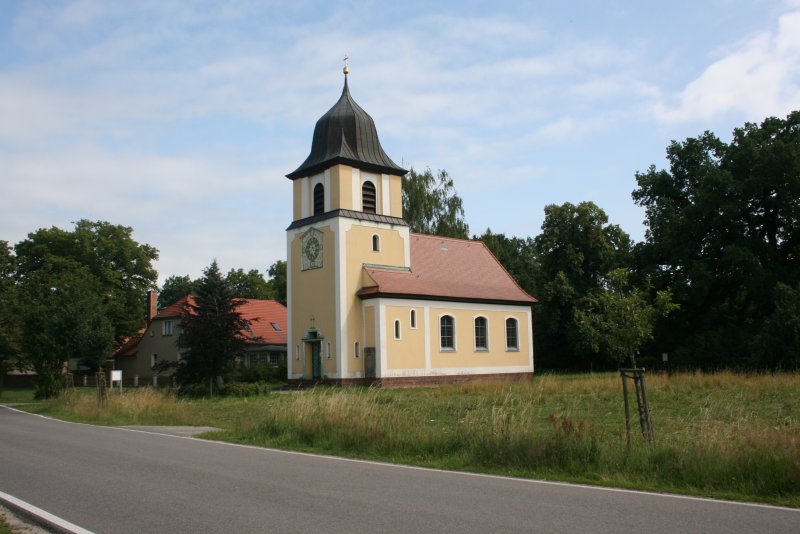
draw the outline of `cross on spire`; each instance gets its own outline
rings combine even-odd
[[[344,72],[345,76],[349,73],[349,68],[347,63],[349,59],[349,56],[346,54],[343,59],[344,63],[343,74]]]

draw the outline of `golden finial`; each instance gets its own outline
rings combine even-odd
[[[349,57],[348,55],[345,55],[343,59],[344,63],[343,73],[346,75],[349,73],[349,68],[347,64]]]

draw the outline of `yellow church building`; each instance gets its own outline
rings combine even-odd
[[[438,237],[411,233],[403,217],[401,179],[407,172],[389,158],[380,145],[374,121],[350,96],[346,70],[344,88],[339,101],[316,122],[310,155],[288,178],[293,181],[293,221],[287,230],[288,376],[290,383],[324,382],[339,384],[369,384],[401,386],[488,378],[525,379],[533,377],[532,305],[537,301],[523,291],[482,242]]]

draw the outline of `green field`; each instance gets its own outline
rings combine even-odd
[[[209,438],[234,442],[442,468],[755,501],[800,507],[800,374],[715,374],[650,375],[647,379],[656,443],[648,447],[637,432],[630,448],[626,446],[621,382],[617,374],[569,375],[538,375],[531,383],[481,383],[418,389],[319,388],[301,392],[277,393],[262,397],[186,400],[147,389],[112,394],[106,408],[98,409],[92,391],[77,392],[57,400],[28,405],[25,409],[62,418],[102,424],[207,425],[224,429]]]

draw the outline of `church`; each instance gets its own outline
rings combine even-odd
[[[537,301],[521,288],[482,242],[411,233],[402,213],[402,178],[408,171],[395,164],[382,149],[374,121],[351,97],[345,66],[344,88],[338,102],[316,122],[310,154],[298,168],[286,176],[293,182],[293,221],[287,229],[288,373],[289,383],[373,384],[383,386],[409,386],[490,378],[511,380],[530,379],[533,375],[532,305]]]

